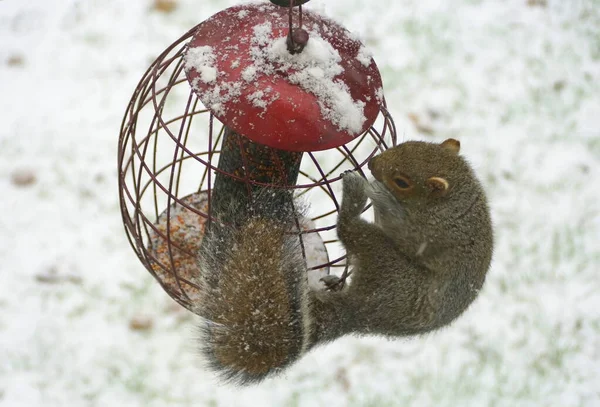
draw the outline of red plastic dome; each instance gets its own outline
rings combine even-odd
[[[382,82],[377,66],[362,44],[340,25],[313,12],[303,11],[303,27],[309,34],[308,43],[302,52],[292,55],[287,51],[286,40],[289,28],[288,9],[270,4],[251,4],[232,7],[218,13],[200,24],[188,46],[185,58],[185,69],[188,80],[201,100],[219,120],[236,132],[266,146],[289,151],[312,151],[328,149],[345,144],[369,129],[377,117],[383,102]],[[296,8],[293,12],[296,20],[300,11]]]

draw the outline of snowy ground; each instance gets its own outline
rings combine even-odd
[[[0,406],[8,406],[448,406],[600,406],[600,18],[600,0],[379,0],[313,0],[309,6],[335,18],[364,38],[382,71],[387,99],[402,139],[440,140],[456,136],[488,189],[496,226],[497,248],[491,272],[480,298],[464,317],[442,332],[409,340],[345,339],[311,353],[281,377],[241,390],[219,385],[199,365],[194,342],[194,316],[175,304],[141,266],[126,241],[118,208],[116,181],[116,145],[121,118],[138,79],[158,53],[192,26],[235,2],[222,0],[181,0],[172,14],[151,10],[150,0],[0,0],[0,348]],[[134,322],[146,329],[131,329]]]

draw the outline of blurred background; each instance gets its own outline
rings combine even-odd
[[[42,1],[0,0],[0,373],[0,406],[17,406],[600,406],[600,0],[379,0],[312,0],[306,7],[333,18],[358,35],[371,50],[382,74],[387,102],[398,129],[399,140],[460,138],[463,153],[476,169],[488,193],[496,230],[496,249],[490,274],[477,302],[452,326],[427,336],[391,341],[375,338],[346,338],[314,351],[281,376],[242,390],[220,384],[203,368],[196,349],[195,317],[171,300],[138,261],[126,240],[118,207],[116,155],[120,123],[137,82],[156,56],[192,27],[224,8],[239,4],[231,0],[48,0]]]

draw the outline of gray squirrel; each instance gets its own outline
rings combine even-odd
[[[465,311],[478,295],[491,262],[493,246],[492,226],[485,193],[469,164],[459,155],[460,143],[452,138],[440,144],[410,141],[389,149],[371,159],[368,166],[375,180],[370,182],[355,172],[343,173],[343,196],[337,224],[338,236],[346,251],[352,268],[352,281],[341,290],[313,290],[308,287],[306,267],[293,221],[296,209],[289,207],[269,207],[268,191],[260,200],[261,210],[232,208],[239,215],[236,227],[215,224],[206,234],[199,255],[201,298],[196,312],[201,316],[201,349],[211,366],[223,379],[240,384],[254,383],[283,370],[314,347],[347,335],[379,335],[389,337],[400,337],[427,333],[449,324]],[[374,224],[360,218],[369,198],[374,209]],[[336,276],[323,279],[330,288],[339,286]]]

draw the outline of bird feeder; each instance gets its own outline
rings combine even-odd
[[[293,205],[292,199],[320,203],[308,209],[308,215],[294,219],[307,265],[309,283],[315,288],[332,267],[346,267],[345,256],[336,238],[335,229],[341,191],[340,174],[347,169],[362,171],[372,156],[396,144],[394,124],[385,107],[380,73],[369,52],[350,32],[332,20],[281,0],[270,3],[240,5],[223,10],[196,26],[166,49],[148,69],[134,92],[122,122],[118,153],[120,204],[127,236],[139,259],[172,298],[191,311],[199,297],[197,281],[202,272],[195,263],[206,227],[227,214],[226,207],[233,201],[242,204],[261,197],[256,192],[265,187],[280,192],[281,205]]]

